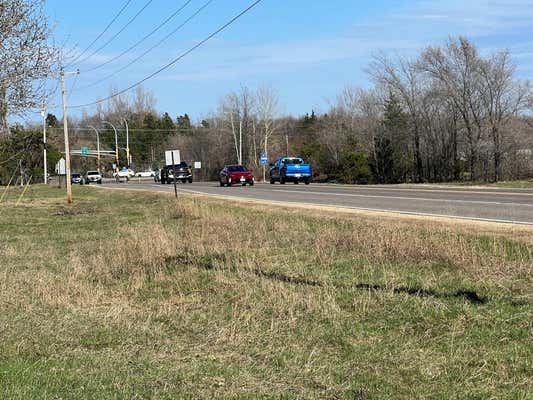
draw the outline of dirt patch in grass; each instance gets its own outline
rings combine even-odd
[[[59,216],[67,216],[86,215],[93,214],[97,212],[97,208],[93,207],[81,206],[70,206],[72,207],[65,206],[61,206],[56,208],[52,215]]]

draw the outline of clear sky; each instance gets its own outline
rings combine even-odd
[[[156,94],[158,111],[168,111],[173,117],[186,112],[196,120],[214,110],[223,95],[244,85],[253,88],[263,85],[271,86],[279,92],[282,113],[302,114],[311,110],[326,111],[329,102],[347,85],[369,86],[369,80],[366,68],[373,54],[382,51],[392,54],[412,55],[427,45],[443,43],[449,35],[467,35],[485,52],[500,48],[510,48],[521,78],[533,78],[533,0],[378,0],[368,1],[346,0],[264,0],[260,5],[210,42],[197,50],[168,70],[146,82],[143,86]],[[194,45],[250,4],[253,0],[214,0],[197,16],[155,50],[112,78],[90,88],[84,87],[115,72],[137,57],[182,23],[208,0],[193,0],[172,20],[144,43],[121,58],[93,71],[84,72],[116,56],[147,34],[166,18],[184,4],[186,0],[153,0],[142,14],[113,41],[86,60],[70,67],[82,70],[68,99],[71,105],[84,104],[106,96],[111,86],[122,89],[145,77]],[[74,51],[81,51],[92,42],[127,0],[47,0],[46,9],[55,27],[56,40]],[[149,0],[132,0],[124,12],[86,55],[90,54],[115,35]],[[75,78],[69,78],[68,88],[72,87]]]

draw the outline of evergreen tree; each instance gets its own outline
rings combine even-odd
[[[46,122],[47,126],[52,127],[56,127],[60,124],[58,124],[58,120],[57,118],[54,114],[48,113],[46,117]]]
[[[177,119],[177,126],[179,130],[190,130],[191,128],[191,124],[189,116],[188,116],[186,112],[183,116],[179,116]]]
[[[174,122],[170,116],[167,112],[165,112],[161,120],[161,128],[170,132],[174,130],[175,129],[175,125]]]
[[[150,130],[154,130],[158,128],[158,123],[157,118],[151,113],[149,113],[145,115],[143,122],[143,128],[146,129]]]
[[[11,134],[8,138],[0,141],[0,182],[7,184],[7,182],[16,170],[19,177],[21,171],[25,180],[32,176],[34,181],[40,181],[43,174],[43,151],[42,132],[39,130],[26,130],[22,126],[18,125],[10,128]],[[48,172],[53,172],[53,168],[61,157],[59,149],[49,141],[47,144],[47,152]]]
[[[384,107],[384,114],[382,124],[382,128],[376,138],[376,159],[377,165],[375,166],[377,178],[380,183],[393,183],[406,182],[410,174],[412,166],[411,163],[412,158],[409,146],[407,114],[403,111],[400,103],[394,94],[390,93]]]
[[[368,154],[361,146],[354,136],[350,136],[345,143],[340,159],[340,166],[338,176],[340,181],[344,183],[361,184],[366,184],[372,182],[372,175],[369,163]]]

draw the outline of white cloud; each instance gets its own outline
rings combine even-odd
[[[368,63],[372,55],[379,51],[392,52],[405,55],[413,54],[426,45],[442,43],[449,36],[465,35],[473,39],[481,48],[483,52],[490,52],[500,48],[510,48],[516,56],[515,60],[524,66],[523,71],[530,68],[525,67],[533,57],[531,53],[532,44],[526,40],[530,35],[523,34],[525,40],[506,39],[508,35],[514,35],[518,32],[529,33],[533,31],[530,25],[533,18],[533,0],[515,0],[503,1],[471,0],[467,2],[463,0],[436,1],[420,0],[410,4],[387,15],[359,21],[350,32],[335,37],[331,37],[251,45],[241,45],[219,39],[210,45],[209,50],[197,57],[208,61],[202,65],[212,65],[211,60],[221,61],[217,67],[207,67],[198,71],[196,62],[194,66],[186,64],[180,68],[186,72],[179,74],[167,74],[161,79],[185,81],[218,80],[237,79],[243,76],[274,72],[292,71],[323,63],[337,63],[352,60],[364,60]]]

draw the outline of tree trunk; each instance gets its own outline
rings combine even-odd
[[[415,182],[417,183],[421,183],[422,181],[422,172],[423,168],[421,156],[420,151],[420,138],[418,125],[416,123],[415,128],[415,134],[414,138],[415,150]]]
[[[255,122],[256,121],[252,120],[252,133],[253,131],[252,142],[253,149],[252,151],[253,153],[252,158],[252,162],[254,166],[254,169],[258,170],[256,169],[259,167],[258,162],[258,153],[257,146],[256,131],[256,127]]]
[[[501,154],[499,133],[497,128],[493,127],[492,131],[492,135],[494,148],[494,155],[493,153],[494,161],[494,181],[497,182],[501,179],[500,178]]]
[[[4,138],[8,136],[9,134],[9,129],[7,121],[8,108],[6,98],[5,89],[0,89],[0,138]]]
[[[457,182],[460,178],[460,170],[458,152],[458,135],[456,121],[454,121],[454,125],[451,132],[452,147],[452,151],[453,167],[452,165],[453,173],[453,179]]]
[[[233,111],[230,115],[230,119],[233,137],[234,139],[234,143],[236,154],[237,161],[239,158],[239,151],[237,135],[236,133],[234,120],[233,115]]]
[[[465,118],[464,120],[467,132],[467,137],[469,157],[469,162],[470,180],[473,181],[475,180],[475,168],[477,156],[477,147],[476,149],[477,144],[474,143],[474,132],[469,120]]]

